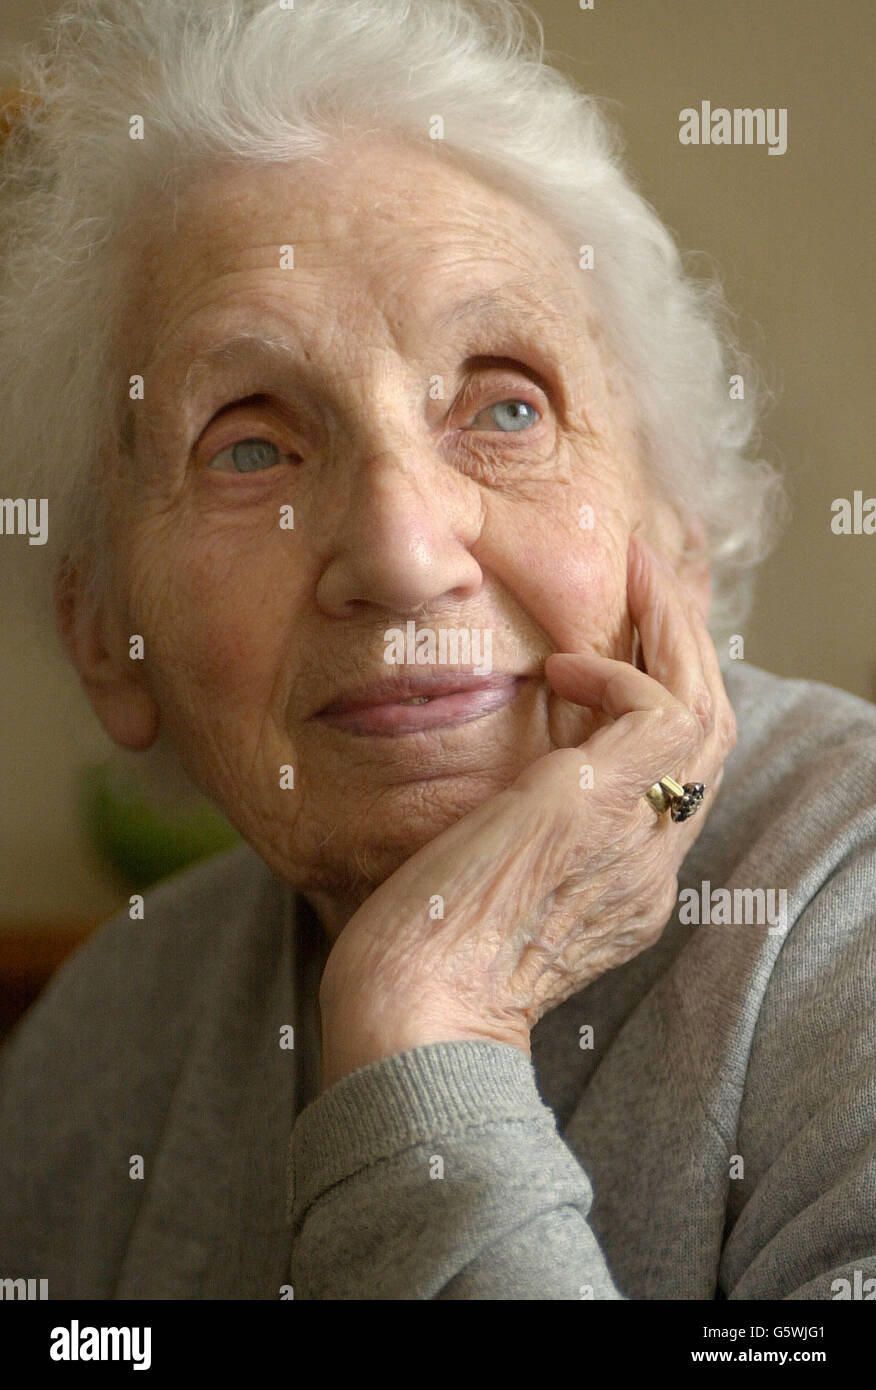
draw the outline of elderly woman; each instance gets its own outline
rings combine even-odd
[[[49,1297],[312,1299],[831,1299],[876,1285],[874,953],[876,710],[830,687],[775,678],[738,659],[750,571],[773,535],[783,496],[773,471],[752,458],[752,373],[739,393],[715,289],[689,280],[667,233],[628,182],[596,106],[542,61],[540,42],[508,0],[319,0],[294,6],[223,0],[80,0],[28,55],[4,153],[1,395],[8,469],[18,492],[49,500],[49,544],[39,552],[65,646],[107,734],[124,749],[168,751],[240,831],[244,845],[168,880],[97,933],[61,971],[5,1049],[0,1187],[4,1273],[48,1278]]]

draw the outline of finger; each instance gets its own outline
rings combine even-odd
[[[641,795],[660,777],[700,751],[705,736],[699,719],[656,680],[627,663],[592,653],[554,654],[545,661],[545,672],[552,686],[565,698],[605,712],[614,722],[597,731],[576,749],[556,750],[551,756],[557,769],[563,764],[563,754],[567,752],[569,764],[583,752],[595,767],[597,759],[604,773],[629,785],[632,796]]]
[[[696,603],[691,599],[690,610],[692,629],[699,642],[704,674],[712,696],[713,704],[711,737],[716,737],[726,756],[736,742],[736,723],[735,714],[727,692],[717,651],[704,617]]]
[[[704,674],[712,696],[712,715],[711,726],[701,753],[698,766],[686,769],[677,780],[702,782],[705,786],[705,796],[701,813],[704,817],[711,809],[723,778],[724,762],[735,745],[737,738],[737,726],[735,714],[725,686],[720,660],[708,626],[707,615],[703,613],[692,592],[685,587],[686,601],[692,631],[699,645]]]
[[[643,662],[647,673],[696,714],[706,732],[711,728],[713,713],[713,696],[704,666],[700,641],[691,619],[692,602],[682,582],[670,565],[639,535],[630,536],[628,555],[628,600],[631,617],[639,633]]]
[[[649,675],[657,679],[695,715],[703,731],[705,742],[694,750],[695,767],[689,772],[689,762],[663,768],[681,784],[686,780],[702,782],[708,791],[736,734],[728,737],[735,724],[712,639],[693,596],[673,569],[642,537],[634,536],[630,540],[628,584],[630,611],[639,633],[643,663]]]
[[[718,655],[705,619],[694,597],[674,570],[640,537],[634,537],[633,548],[652,557],[651,577],[664,582],[666,594],[674,596],[686,616],[688,634],[699,655],[699,675],[694,685],[694,664],[692,656],[688,680],[688,693],[683,697],[700,719],[709,739],[716,738],[723,758],[736,742],[736,720],[724,683]],[[673,678],[666,673],[663,678],[669,689],[673,689]],[[631,612],[637,601],[634,579]]]
[[[588,753],[598,755],[606,768],[614,761],[613,774],[629,777],[636,792],[643,792],[667,773],[683,783],[687,767],[696,762],[694,780],[714,785],[726,751],[726,728],[732,717],[716,653],[701,614],[679,577],[642,539],[633,536],[630,543],[628,578],[630,611],[640,636],[645,673],[629,663],[617,662],[594,653],[554,654],[545,661],[545,675],[563,698],[603,710],[620,728],[603,729],[586,741]],[[712,746],[716,710],[723,715],[717,748]]]
[[[628,594],[630,613],[640,637],[643,671],[630,663],[602,664],[610,661],[593,653],[570,654],[554,653],[545,662],[545,674],[562,697],[581,704],[597,704],[615,719],[632,708],[656,707],[665,702],[662,695],[626,672],[650,677],[666,692],[695,713],[705,731],[711,727],[713,694],[705,672],[700,639],[691,622],[692,607],[682,584],[670,567],[640,538],[633,536],[630,541],[628,564]]]
[[[545,675],[558,694],[571,702],[598,709],[615,719],[636,710],[646,711],[663,707],[668,708],[679,702],[668,691],[649,675],[626,662],[603,656],[595,652],[553,653],[545,659]]]

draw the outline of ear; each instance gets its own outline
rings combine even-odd
[[[65,649],[78,674],[101,723],[114,742],[125,749],[144,750],[151,746],[158,733],[160,714],[159,708],[146,682],[142,661],[132,658],[129,637],[114,606],[108,598],[96,607],[89,597],[83,571],[64,562],[56,575],[54,586],[54,606],[56,627]]]

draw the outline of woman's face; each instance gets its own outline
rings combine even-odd
[[[134,434],[115,542],[121,584],[105,617],[120,677],[95,700],[107,729],[128,746],[148,746],[160,721],[192,776],[272,867],[296,886],[354,904],[421,846],[552,748],[584,741],[596,716],[553,695],[542,673],[546,655],[589,648],[629,661],[634,643],[626,608],[626,545],[634,528],[676,553],[682,532],[671,513],[648,496],[625,389],[607,357],[578,258],[538,216],[427,151],[370,138],[320,164],[223,171],[190,185],[176,209],[175,229],[153,237],[126,327],[125,363],[144,378],[144,399],[132,403]],[[382,734],[330,725],[316,715],[349,689],[389,676],[422,674],[429,667],[386,665],[386,633],[415,619],[417,629],[490,633],[492,671],[527,676],[512,700],[485,714],[425,731]],[[128,659],[130,635],[144,637],[144,662]]]

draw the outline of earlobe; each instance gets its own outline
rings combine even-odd
[[[96,605],[87,598],[83,573],[65,562],[57,574],[54,586],[55,621],[59,637],[106,732],[121,747],[135,751],[145,750],[153,744],[158,734],[160,710],[146,682],[143,664],[132,659],[129,643],[117,622],[113,622],[109,602]]]

